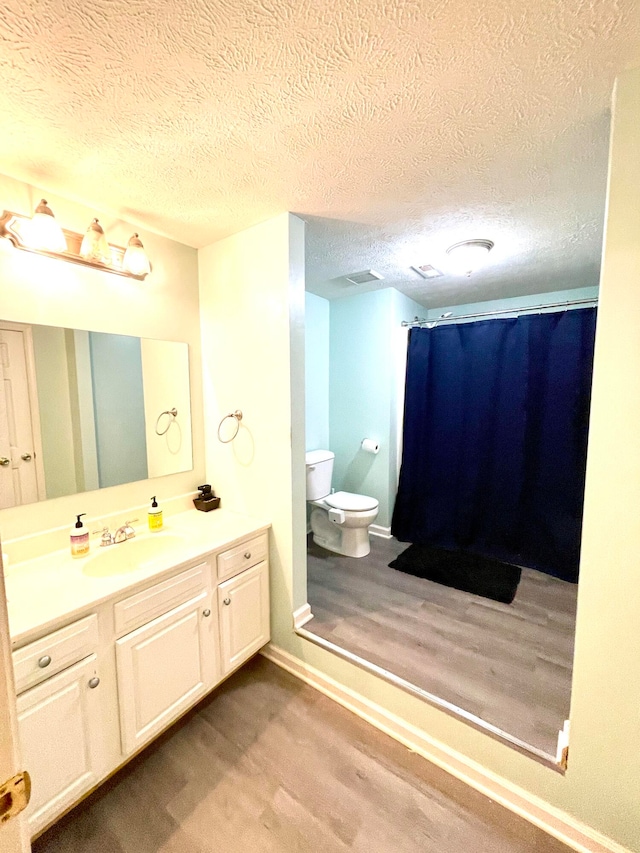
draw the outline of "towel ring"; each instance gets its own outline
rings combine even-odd
[[[238,433],[243,414],[241,410],[235,410],[235,411],[224,416],[220,421],[217,432],[219,441],[222,443],[229,443],[235,439]],[[231,437],[227,439],[222,439],[220,432],[222,426],[225,421],[230,418],[235,419],[236,423],[235,431]]]
[[[165,435],[168,431],[173,421],[177,416],[178,413],[175,407],[170,410],[167,410],[163,412],[158,416],[155,427],[155,431],[158,436]],[[163,431],[158,431],[158,426],[161,418],[166,415],[170,418],[166,427]]]

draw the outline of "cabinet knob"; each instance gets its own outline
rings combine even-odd
[[[100,683],[100,681],[99,677],[95,676],[88,681],[88,684],[89,688],[93,689],[97,688]]]
[[[203,616],[205,617],[209,617],[211,613],[211,610],[207,608],[203,612]]]
[[[21,455],[21,459],[26,462],[27,462],[31,461],[32,457],[33,456],[29,453],[25,453]]]
[[[244,553],[245,560],[246,559],[250,559],[251,557],[251,552],[248,551]]]
[[[231,599],[229,598],[225,598],[223,602],[225,606],[226,605],[230,605],[231,601]]]
[[[4,457],[0,457],[0,465],[4,467],[10,465],[11,460],[8,458]]]
[[[38,661],[38,666],[41,668],[45,668],[50,665],[52,658],[48,655],[43,655]]]

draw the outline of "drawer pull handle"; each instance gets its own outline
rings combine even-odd
[[[231,599],[229,598],[225,598],[223,602],[225,606],[226,605],[230,605],[231,601]]]
[[[89,680],[88,684],[89,688],[93,689],[97,688],[100,683],[100,681],[99,677],[95,676]]]
[[[203,612],[203,616],[205,617],[209,617],[211,613],[211,610],[207,608]]]
[[[38,661],[38,666],[41,668],[45,668],[50,665],[52,658],[48,655],[43,655]]]
[[[250,559],[251,557],[251,552],[248,551],[244,553],[245,560],[246,559]]]

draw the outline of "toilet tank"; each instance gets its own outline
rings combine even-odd
[[[331,493],[331,487],[332,473],[335,455],[333,452],[326,450],[315,450],[306,453],[306,482],[307,500],[317,500]]]

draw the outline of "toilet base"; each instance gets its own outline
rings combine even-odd
[[[344,541],[337,544],[326,539],[325,537],[319,536],[314,533],[312,538],[314,543],[325,549],[345,556],[358,558],[367,556],[370,552],[370,544],[368,536],[365,542],[356,543],[351,549],[345,549]]]
[[[313,536],[313,541],[322,548],[344,556],[359,558],[367,556],[370,552],[369,531],[369,525],[374,521],[378,514],[378,509],[358,513],[344,512],[344,523],[337,523],[329,519],[329,512],[318,502],[314,502],[310,520]]]

